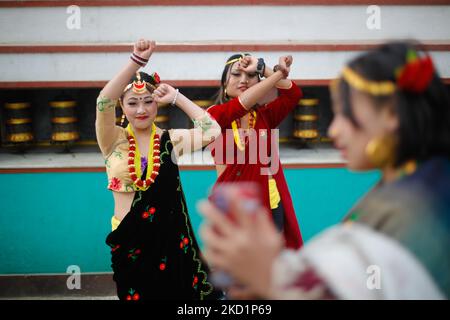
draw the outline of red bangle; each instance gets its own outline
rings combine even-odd
[[[145,63],[143,63],[134,58],[133,54],[132,56],[131,54],[130,58],[133,62],[142,67],[146,66],[145,65]]]
[[[146,64],[146,62],[147,64],[149,60],[141,57],[137,55],[133,52],[132,55],[135,59],[141,62]]]

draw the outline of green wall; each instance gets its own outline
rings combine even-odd
[[[110,221],[113,208],[112,196],[106,188],[106,175],[102,173],[25,173],[23,174],[0,174],[0,193],[2,197],[0,213],[0,274],[49,273],[65,273],[68,266],[77,264],[83,272],[110,272],[109,249],[103,241],[110,230]],[[372,186],[379,177],[378,173],[355,174],[343,169],[286,169],[285,173],[290,189],[302,233],[305,241],[330,225],[339,221],[352,204]],[[196,234],[202,218],[196,211],[196,202],[206,196],[216,177],[215,171],[188,171],[181,171],[181,177],[193,224]]]

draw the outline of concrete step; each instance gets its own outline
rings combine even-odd
[[[67,274],[32,274],[10,275],[0,275],[0,299],[18,300],[112,300],[117,299],[116,292],[116,287],[112,277],[112,273],[82,273],[77,281],[74,280],[73,275]]]

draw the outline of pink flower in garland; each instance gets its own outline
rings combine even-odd
[[[122,186],[120,179],[119,179],[115,177],[113,178],[112,178],[110,182],[109,187],[112,190],[117,191],[121,189],[121,184]]]

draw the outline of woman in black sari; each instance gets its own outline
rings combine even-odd
[[[113,272],[119,298],[128,300],[151,299],[185,299],[190,300],[217,299],[221,293],[215,290],[209,280],[209,269],[203,260],[190,222],[185,199],[181,185],[176,158],[182,153],[199,149],[220,134],[220,127],[207,113],[169,85],[161,84],[157,74],[149,75],[143,72],[137,72],[139,68],[145,66],[155,47],[155,43],[147,40],[140,40],[134,46],[134,50],[127,64],[102,90],[97,100],[96,134],[99,145],[105,160],[108,178],[108,189],[112,190],[115,202],[114,215],[112,219],[113,231],[108,235],[106,242],[111,248]],[[158,105],[170,103],[177,106],[194,121],[194,129],[161,130],[154,125]],[[115,125],[115,108],[119,102],[123,112],[129,123],[126,128]]]

